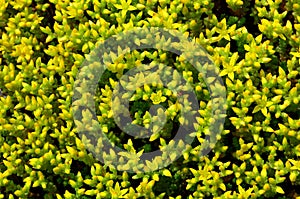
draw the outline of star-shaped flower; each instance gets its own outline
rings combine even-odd
[[[166,101],[166,97],[164,96],[162,96],[162,91],[160,90],[156,93],[152,93],[150,99],[152,100],[153,104],[160,104],[158,103],[162,102]]]

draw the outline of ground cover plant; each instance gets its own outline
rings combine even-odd
[[[0,0],[0,183],[0,198],[178,198],[300,198],[300,79],[300,2],[296,0],[225,0],[77,0],[73,1],[67,0]],[[176,101],[182,93],[174,93],[159,84],[145,85],[136,90],[130,102],[130,112],[133,123],[148,128],[153,118],[149,109],[154,103],[165,107],[166,123],[160,131],[149,138],[137,140],[123,132],[115,122],[111,111],[114,105],[110,102],[116,82],[128,71],[143,64],[156,65],[160,63],[171,66],[181,74],[194,88],[199,104],[195,138],[188,150],[183,153],[181,157],[165,168],[145,173],[132,173],[115,169],[98,161],[86,147],[78,134],[73,115],[72,100],[77,73],[88,54],[99,45],[112,36],[135,27],[159,27],[177,30],[194,42],[200,45],[208,52],[225,84],[226,92],[226,116],[224,126],[216,144],[206,156],[199,156],[199,151],[206,135],[212,135],[208,127],[212,122],[210,113],[212,105],[209,89],[201,74],[194,70],[184,57],[160,49],[133,50],[118,58],[114,63],[110,63],[100,80],[94,98],[98,122],[106,136],[116,145],[125,149],[146,152],[156,150],[171,142],[183,120],[180,116],[180,107]]]

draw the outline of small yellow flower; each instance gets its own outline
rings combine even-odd
[[[153,104],[160,104],[158,103],[162,102],[166,101],[166,97],[164,96],[162,96],[162,92],[161,90],[156,93],[152,93],[150,99],[152,100]]]

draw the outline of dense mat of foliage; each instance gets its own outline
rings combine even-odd
[[[300,105],[300,4],[298,0],[225,0],[80,0],[0,0],[0,159],[0,198],[179,198],[300,198]],[[145,174],[134,174],[118,171],[103,165],[95,159],[85,147],[77,134],[71,110],[73,87],[77,72],[86,55],[100,43],[111,36],[134,27],[149,27],[155,26],[178,30],[195,41],[206,49],[219,69],[227,90],[227,117],[221,137],[217,144],[207,156],[199,157],[197,152],[207,130],[206,126],[209,122],[210,96],[206,85],[184,60],[169,52],[153,49],[132,51],[110,65],[99,83],[99,89],[95,101],[99,121],[108,137],[118,145],[128,149],[133,146],[136,150],[154,151],[173,137],[180,122],[175,96],[167,90],[156,85],[146,86],[136,91],[135,97],[130,106],[133,119],[136,124],[147,126],[151,117],[148,111],[151,104],[159,103],[167,107],[168,121],[161,133],[149,140],[136,141],[131,139],[116,126],[110,111],[112,106],[109,102],[115,82],[128,70],[140,64],[162,63],[174,66],[194,87],[200,104],[199,130],[190,150],[184,153],[182,157],[166,168]]]

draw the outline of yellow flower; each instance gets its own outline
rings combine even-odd
[[[162,92],[161,90],[156,93],[152,93],[150,99],[152,100],[153,104],[160,104],[158,103],[162,102],[166,101],[166,97],[164,96],[162,96]]]

